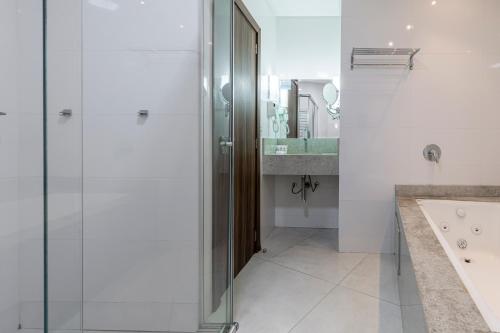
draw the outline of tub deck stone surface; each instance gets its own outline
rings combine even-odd
[[[451,200],[500,202],[500,186],[466,186],[396,185],[396,213],[401,222],[408,246],[428,329],[432,333],[482,333],[491,332],[489,328],[462,282],[418,204],[416,199],[444,199]]]

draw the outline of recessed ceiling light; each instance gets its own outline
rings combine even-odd
[[[437,3],[437,1],[435,0],[433,0],[431,3],[432,6],[435,6]]]
[[[406,30],[408,30],[409,31],[414,29],[414,26],[410,24],[406,25]]]
[[[394,42],[393,41],[389,41],[388,44],[389,47],[393,47],[394,46]]]

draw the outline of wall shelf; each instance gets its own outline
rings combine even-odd
[[[420,48],[415,49],[411,48],[353,48],[351,56],[351,71],[356,67],[370,67],[374,66],[381,67],[405,67],[412,71],[414,67],[414,57],[420,50]]]

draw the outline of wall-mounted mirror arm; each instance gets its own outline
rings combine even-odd
[[[330,82],[326,84],[325,85],[323,89],[323,97],[327,104],[326,109],[329,115],[335,120],[339,119],[340,117],[340,108],[339,106],[335,106],[339,98],[339,92],[338,88],[332,83]]]

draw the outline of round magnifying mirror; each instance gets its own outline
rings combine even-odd
[[[226,83],[222,88],[222,96],[224,100],[225,103],[229,103],[231,99],[231,93],[232,95],[231,87],[230,83]]]
[[[338,99],[339,95],[339,92],[336,86],[332,83],[328,83],[324,85],[323,92],[323,96],[328,105],[332,105],[336,103]]]

